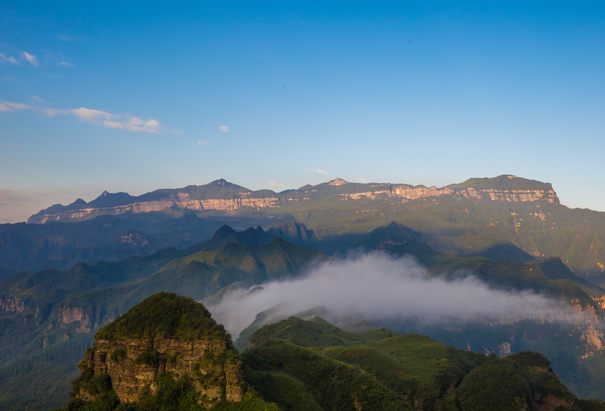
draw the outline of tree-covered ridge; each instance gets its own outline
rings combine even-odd
[[[295,411],[311,410],[315,411],[368,409],[377,410],[414,410],[413,406],[394,391],[382,384],[372,375],[358,368],[332,359],[306,348],[300,347],[284,340],[274,339],[246,352],[243,357],[250,370],[247,375],[247,381],[265,400],[277,403],[284,409]]]
[[[459,184],[453,184],[446,186],[457,190],[461,190],[470,187],[477,189],[511,190],[553,190],[551,183],[545,183],[540,181],[522,178],[511,175],[502,175],[492,178],[471,178]]]
[[[581,411],[605,410],[603,401],[578,399],[558,378],[550,367],[550,360],[537,352],[525,351],[502,358],[456,349],[424,336],[415,334],[401,335],[385,329],[359,335],[340,330],[317,321],[304,321],[291,318],[257,330],[250,340],[256,342],[254,348],[246,351],[243,357],[250,368],[247,379],[264,397],[280,404],[287,402],[289,410],[315,409],[320,410],[340,409],[334,403],[326,404],[324,392],[331,390],[331,382],[312,378],[308,361],[316,365],[326,357],[357,367],[375,378],[377,382],[406,399],[407,404],[421,410],[477,411],[482,410],[516,411],[520,409],[549,409]],[[339,390],[349,392],[355,389],[355,379],[343,377],[344,382]],[[294,344],[300,344],[312,347],[313,355]],[[329,346],[336,335],[343,346]],[[305,401],[314,405],[308,408],[303,405]],[[296,395],[288,395],[296,388]],[[347,401],[346,395],[342,404]]]
[[[218,324],[211,318],[211,314],[203,305],[196,302],[191,298],[182,297],[172,293],[160,292],[144,300],[121,317],[102,328],[96,333],[95,338],[108,340],[123,339],[131,337],[142,338],[152,338],[157,336],[172,337],[186,340],[190,340],[201,337],[209,337],[228,339],[228,335],[222,325]]]

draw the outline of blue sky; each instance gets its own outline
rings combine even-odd
[[[605,7],[598,3],[529,2],[469,2],[455,7],[452,2],[401,2],[397,5],[344,2],[233,2],[163,3],[19,2],[3,1],[0,10],[0,222],[17,222],[52,204],[94,199],[104,190],[140,194],[159,188],[176,188],[222,178],[252,189],[269,188],[278,191],[340,178],[350,181],[371,181],[442,186],[472,178],[509,174],[551,182],[565,205],[605,211],[605,195],[602,189],[605,118]]]

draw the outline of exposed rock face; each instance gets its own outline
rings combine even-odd
[[[190,200],[188,194],[179,193],[178,195],[170,195],[165,199],[156,201],[138,202],[131,204],[113,207],[85,208],[73,211],[67,211],[50,214],[32,216],[27,223],[45,223],[51,221],[64,221],[82,218],[94,213],[117,215],[127,213],[142,213],[158,211],[163,211],[171,209],[185,209],[198,211],[213,210],[232,211],[244,206],[255,208],[276,207],[280,207],[281,199],[276,197],[274,198],[246,198],[247,193],[243,193],[241,197],[235,197],[229,200],[219,199],[197,200]]]
[[[532,410],[539,411],[554,411],[556,408],[561,407],[567,409],[571,409],[574,404],[553,396],[543,396],[539,394],[536,394],[532,402]]]
[[[157,337],[153,340],[136,338],[118,339],[114,341],[98,339],[92,348],[85,353],[86,366],[93,369],[96,376],[108,374],[121,402],[136,402],[141,394],[148,390],[155,394],[158,388],[156,377],[159,372],[171,372],[175,378],[186,376],[201,395],[203,405],[209,408],[222,398],[228,401],[241,401],[244,393],[244,382],[241,362],[235,358],[225,358],[228,353],[227,341],[219,339],[203,338],[186,341],[170,338]],[[79,396],[84,400],[91,400],[90,395],[82,389]]]
[[[456,198],[465,198],[486,199],[494,201],[522,202],[545,201],[558,204],[559,200],[554,190],[506,190],[484,189],[478,189],[470,187],[460,190],[449,187],[442,188],[404,185],[395,185],[386,190],[382,190],[345,194],[340,194],[347,196],[352,199],[358,199],[362,197],[366,197],[372,199],[383,197],[389,198],[398,197],[404,200],[415,200],[424,198],[446,196],[452,196]]]
[[[22,313],[26,310],[24,302],[19,299],[18,297],[14,298],[0,296],[0,310],[9,312]]]
[[[76,332],[90,332],[90,317],[85,313],[83,308],[79,307],[67,307],[59,310],[59,321],[64,324],[70,324],[73,322],[80,321],[80,326]]]

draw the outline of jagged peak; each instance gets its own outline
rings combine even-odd
[[[227,225],[223,225],[215,232],[212,238],[214,239],[218,239],[223,238],[237,234],[237,231]]]

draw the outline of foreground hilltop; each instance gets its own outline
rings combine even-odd
[[[233,348],[230,337],[221,325],[216,323],[204,306],[189,298],[181,297],[175,294],[162,292],[147,298],[118,319],[96,332],[94,345],[86,351],[84,359],[79,365],[82,374],[74,381],[72,396],[68,405],[69,410],[86,409],[88,404],[105,409],[110,409],[120,403],[140,403],[145,408],[162,402],[162,396],[179,386],[180,390],[189,392],[188,401],[208,409],[219,402],[241,402],[244,398],[244,388],[242,364]]]
[[[454,198],[464,198],[487,199],[495,201],[525,202],[544,201],[558,204],[559,200],[550,183],[520,178],[510,175],[505,175],[494,178],[473,178],[459,184],[450,185],[442,188],[384,183],[349,183],[339,178],[315,186],[307,185],[295,190],[287,190],[277,193],[271,190],[263,190],[253,191],[222,179],[200,186],[189,186],[178,189],[161,189],[135,197],[125,193],[110,193],[106,191],[88,204],[80,198],[68,206],[56,205],[39,212],[28,219],[28,224],[37,224],[52,221],[69,221],[86,219],[102,214],[114,214],[157,212],[172,212],[179,210],[210,211],[233,211],[245,206],[254,209],[287,207],[293,203],[310,203],[332,198],[342,200],[357,200],[364,198],[375,200],[396,200],[402,202],[432,197],[450,196]]]

